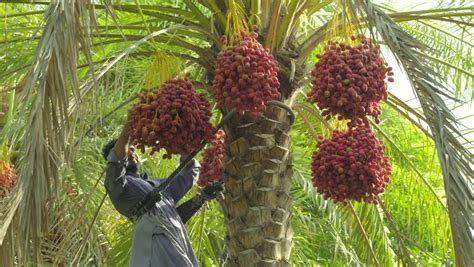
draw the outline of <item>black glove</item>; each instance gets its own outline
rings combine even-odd
[[[224,187],[222,182],[215,182],[207,186],[203,189],[201,194],[204,199],[207,200],[213,199],[218,195],[216,194],[224,190]]]

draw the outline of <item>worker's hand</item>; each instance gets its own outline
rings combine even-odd
[[[202,191],[201,195],[207,200],[214,199],[217,195],[220,192],[224,190],[224,187],[222,182],[215,182],[205,187]]]

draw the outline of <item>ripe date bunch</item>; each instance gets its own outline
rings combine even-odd
[[[384,155],[384,149],[383,145],[375,136],[369,127],[363,126],[351,129],[346,132],[335,131],[331,139],[326,140],[322,140],[317,144],[318,150],[313,155],[312,167],[313,185],[317,187],[317,191],[323,195],[325,199],[331,199],[335,202],[342,202],[349,200],[364,201],[370,203],[377,203],[377,195],[383,192],[385,187],[388,183],[391,172],[391,168],[388,157]]]
[[[157,152],[162,148],[166,150],[166,154],[162,158],[171,158],[172,154],[189,154],[199,147],[203,140],[210,141],[213,137],[214,128],[210,122],[211,112],[210,105],[205,96],[198,94],[190,81],[186,80],[177,80],[173,79],[165,82],[158,92],[144,94],[140,96],[140,102],[132,108],[129,118],[129,136],[132,144],[135,145],[144,152],[146,147],[151,147],[152,153]]]
[[[17,182],[17,177],[15,171],[13,167],[9,162],[2,160],[0,160],[0,198],[3,198],[6,194],[6,192],[10,192],[16,184]]]
[[[360,124],[368,124],[367,116],[373,116],[375,121],[379,122],[380,107],[379,104],[381,100],[387,100],[387,89],[385,79],[388,77],[387,81],[394,82],[392,68],[387,66],[383,58],[380,53],[380,47],[372,42],[370,39],[362,36],[359,44],[354,47],[348,44],[335,41],[330,41],[325,48],[324,53],[316,56],[319,60],[316,64],[312,74],[314,78],[312,82],[313,87],[308,96],[309,102],[315,102],[322,111],[322,115],[328,120],[332,116],[338,116],[338,119],[346,119],[350,120],[349,127],[353,127]],[[356,40],[354,36],[351,39]]]
[[[211,142],[209,147],[204,151],[204,155],[203,160],[201,166],[198,183],[199,186],[203,187],[218,181],[222,181],[223,170],[224,150],[225,132],[220,128],[215,135],[214,139]]]
[[[277,61],[273,57],[257,40],[257,33],[244,33],[241,38],[235,38],[232,44],[218,54],[217,61],[217,66],[213,83],[213,93],[218,103],[221,108],[226,108],[230,110],[234,108],[242,114],[248,114],[253,117],[257,117],[265,111],[267,102],[271,100],[275,100],[281,97],[279,90],[280,83],[277,77],[278,71]]]

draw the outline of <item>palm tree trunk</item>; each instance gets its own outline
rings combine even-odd
[[[293,234],[290,223],[291,219],[290,207],[292,202],[290,191],[292,180],[292,156],[289,148],[290,144],[289,131],[291,127],[291,122],[286,110],[276,106],[269,106],[261,118],[254,119],[243,116],[234,116],[226,128],[226,145],[224,181],[226,188],[223,202],[227,229],[226,244],[229,254],[225,266],[290,266],[289,257],[291,251]]]

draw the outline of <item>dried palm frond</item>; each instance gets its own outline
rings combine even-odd
[[[9,247],[13,247],[19,250],[13,251],[6,247],[0,247],[3,256],[1,265],[8,266],[12,264],[11,260],[16,256],[18,261],[22,265],[27,265],[32,262],[38,264],[42,262],[41,245],[41,239],[48,230],[48,211],[53,208],[60,188],[60,168],[67,158],[65,153],[66,145],[69,141],[71,128],[67,110],[70,94],[79,100],[79,81],[77,75],[77,64],[80,48],[84,49],[86,58],[90,58],[88,54],[89,41],[88,36],[84,29],[92,20],[89,16],[90,1],[57,1],[51,2],[44,14],[45,25],[36,52],[36,57],[27,78],[22,92],[20,96],[21,100],[18,115],[19,119],[17,124],[12,126],[9,136],[13,142],[17,142],[20,152],[17,167],[20,179],[18,185],[1,209],[0,226],[0,245],[7,234],[10,237],[15,234],[14,238],[8,238]]]

